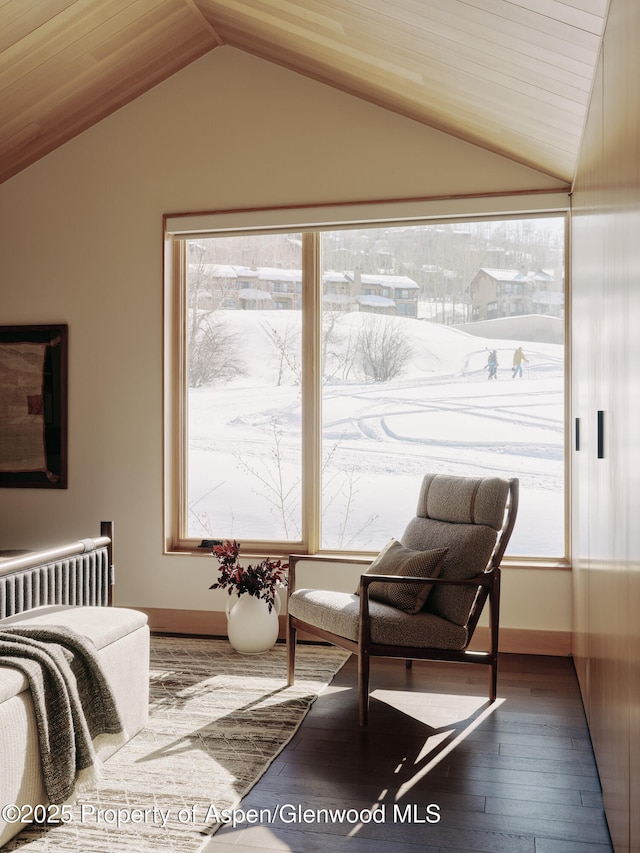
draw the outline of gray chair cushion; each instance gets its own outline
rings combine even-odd
[[[468,637],[466,629],[429,612],[423,611],[412,616],[390,605],[370,600],[371,632],[371,641],[375,643],[414,647],[436,648],[461,650],[465,648]],[[312,625],[357,642],[360,601],[358,595],[324,590],[301,589],[291,594],[289,601],[290,614]]]
[[[440,567],[440,577],[457,580],[470,578],[484,571],[487,567],[504,521],[504,511],[509,492],[509,481],[498,477],[480,478],[451,476],[444,474],[428,474],[423,478],[415,517],[408,525],[401,539],[402,544],[413,550],[447,548],[447,553]],[[466,626],[477,590],[444,585],[433,588],[424,609],[460,626]]]
[[[447,549],[413,550],[406,547],[393,538],[382,550],[364,574],[373,574],[430,578],[437,577]],[[422,610],[433,585],[428,583],[422,585],[418,583],[387,583],[380,581],[369,585],[369,599],[383,602],[410,614],[415,614]],[[360,586],[356,592],[360,592]]]
[[[509,491],[509,481],[501,478],[469,478],[457,477],[441,474],[428,474],[423,479],[416,512],[416,517],[427,518],[454,523],[483,525],[491,527],[497,532],[501,529],[504,519],[504,510]]]
[[[413,549],[424,549],[447,548],[447,552],[440,566],[440,577],[457,580],[470,578],[484,571],[487,566],[496,542],[497,534],[491,527],[469,524],[458,524],[421,518],[414,518],[407,527],[401,540],[406,547]],[[477,589],[443,585],[433,589],[425,605],[426,609],[460,626],[466,625]]]

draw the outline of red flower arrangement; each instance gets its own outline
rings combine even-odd
[[[285,588],[287,584],[286,570],[289,564],[280,560],[273,560],[266,558],[255,565],[241,566],[238,561],[240,544],[234,540],[228,540],[219,545],[214,545],[211,553],[220,563],[220,579],[208,588],[213,589],[227,589],[229,594],[235,593],[239,596],[243,594],[251,595],[264,600],[268,604],[269,613],[275,605],[276,588]]]

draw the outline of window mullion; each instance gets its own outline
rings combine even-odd
[[[171,505],[177,510],[165,517],[165,541],[169,547],[186,538],[187,524],[187,457],[188,451],[186,358],[186,241],[177,239],[167,241],[167,253],[165,261],[170,267],[174,287],[169,291],[172,301],[167,307],[167,314],[172,320],[165,333],[165,374],[170,382],[165,389],[165,404],[169,403],[174,416],[165,418],[165,429],[171,431],[165,444],[167,453],[165,464],[168,475],[165,479],[165,488],[171,496]]]
[[[322,387],[321,350],[322,289],[320,261],[320,234],[316,232],[303,233],[302,264],[303,300],[302,334],[303,338],[302,428],[303,538],[311,554],[319,550],[321,533],[321,401]]]

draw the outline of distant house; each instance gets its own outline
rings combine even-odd
[[[323,305],[323,309],[327,310],[342,311],[353,309],[353,295],[352,280],[343,272],[327,271],[323,273],[323,294],[322,299]]]
[[[233,265],[203,263],[190,265],[190,287],[197,289],[198,306],[204,310],[225,309],[259,310],[270,309],[299,309],[302,292],[302,277],[301,270]]]
[[[293,269],[201,263],[189,266],[189,286],[195,294],[199,308],[206,310],[225,309],[262,310],[279,309],[297,310],[301,308],[302,290],[302,270]],[[354,311],[416,317],[419,285],[407,276],[379,274],[362,274],[357,270],[350,272],[327,271],[323,275],[323,305],[326,310]]]
[[[541,270],[535,272],[510,269],[481,268],[470,284],[472,321],[492,319],[536,313],[562,317],[564,313],[564,303],[563,282],[556,280],[553,271]]]
[[[399,275],[375,274],[364,274],[357,271],[345,273],[353,284],[352,291],[354,300],[360,311],[374,313],[398,315],[416,318],[419,289],[419,285],[412,279],[407,276]]]
[[[257,271],[258,290],[270,294],[273,309],[300,309],[302,297],[302,270],[259,267]],[[262,308],[270,306],[260,304],[255,307]]]

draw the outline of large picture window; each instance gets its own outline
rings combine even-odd
[[[212,230],[170,235],[171,365],[169,525],[173,547],[196,547],[202,539],[235,537],[245,545],[276,551],[378,551],[392,536],[399,537],[415,508],[420,481],[425,472],[520,477],[521,506],[509,553],[541,559],[565,557],[565,217],[563,215],[296,228]]]

